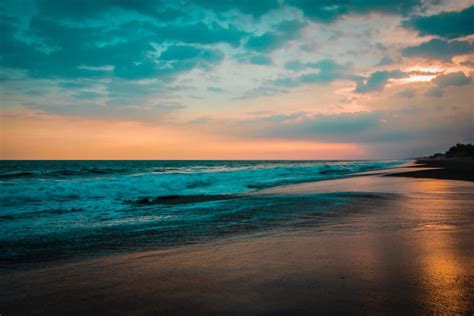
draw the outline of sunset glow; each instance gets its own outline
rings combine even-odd
[[[474,6],[468,1],[443,0],[435,5],[418,3],[352,4],[331,7],[306,1],[278,1],[246,2],[232,6],[206,1],[190,1],[182,6],[172,1],[164,1],[157,9],[151,5],[124,6],[121,2],[108,1],[77,6],[77,11],[53,1],[32,1],[19,5],[6,1],[2,23],[3,39],[0,60],[2,70],[1,153],[3,159],[68,158],[165,159],[270,158],[403,158],[438,151],[456,142],[467,142],[473,139],[472,119],[473,103],[474,44],[469,25],[453,23],[473,16]]]

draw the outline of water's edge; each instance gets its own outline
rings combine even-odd
[[[345,194],[316,194],[296,196],[257,196],[244,194],[279,185],[345,177],[354,173],[390,167],[402,163],[402,161],[381,162],[377,161],[269,161],[153,162],[148,161],[126,162],[109,161],[105,162],[76,161],[70,162],[4,162],[0,163],[1,200],[0,223],[2,234],[0,238],[0,263],[7,268],[21,264],[53,261],[71,257],[145,249],[207,241],[235,235],[271,230],[298,224],[303,220],[316,215],[332,214],[342,204],[349,203],[352,197]]]

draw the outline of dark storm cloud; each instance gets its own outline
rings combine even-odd
[[[295,20],[290,21],[285,21],[273,27],[272,30],[268,32],[261,35],[254,36],[250,36],[247,41],[244,47],[249,50],[253,51],[264,52],[270,51],[280,47],[290,40],[297,38],[300,30],[304,27],[305,23]]]
[[[151,1],[116,0],[69,0],[65,1],[51,0],[37,0],[37,6],[40,16],[47,16],[62,19],[71,19],[76,20],[93,19],[117,10],[136,13],[157,18],[161,20],[170,20],[182,16],[184,12],[171,7],[172,2],[168,1],[155,0]]]
[[[342,15],[351,14],[363,14],[371,12],[377,12],[389,14],[397,14],[406,15],[423,2],[420,0],[387,0],[383,1],[375,0],[354,0],[324,1],[302,0],[287,0],[286,3],[299,9],[309,18],[316,21],[326,23],[332,22]]]
[[[450,73],[445,75],[441,75],[437,77],[432,80],[433,83],[440,87],[457,86],[461,86],[469,84],[472,82],[472,79],[464,74],[463,72],[453,72],[455,73]]]
[[[260,33],[245,31],[245,25],[231,16],[223,17],[221,21],[204,19],[207,13],[238,12],[256,17],[283,6],[293,6],[301,9],[307,16],[329,21],[341,14],[373,12],[372,11],[403,14],[417,5],[417,1],[363,1],[353,0],[335,1],[329,5],[314,1],[238,0],[221,1],[199,0],[178,2],[161,0],[153,1],[109,0],[73,0],[69,1],[37,0],[30,11],[31,17],[23,16],[21,20],[28,22],[20,27],[19,17],[5,15],[0,23],[3,35],[0,64],[9,68],[26,70],[33,78],[76,78],[117,77],[132,80],[176,75],[197,67],[207,67],[222,60],[222,53],[198,46],[222,43],[245,49],[239,61],[260,65],[269,65],[273,62],[266,53],[281,47],[290,41],[298,38],[302,28],[306,25],[305,21],[295,20],[284,21],[270,27],[266,32]],[[189,44],[188,53],[192,50],[201,56],[197,60],[183,59],[178,55],[185,52],[177,51],[174,61],[170,50],[160,59],[168,62],[163,64],[156,58],[158,54],[154,45],[185,44]],[[301,81],[330,81],[319,76],[309,75]]]
[[[266,13],[271,10],[275,9],[279,7],[279,2],[276,0],[229,0],[225,1],[205,0],[193,0],[191,1],[187,1],[184,3],[197,5],[202,7],[216,12],[229,11],[239,11],[244,14],[248,14],[257,17],[262,15]]]
[[[402,50],[402,55],[408,57],[422,57],[430,59],[437,59],[447,61],[449,61],[455,56],[469,53],[474,52],[474,43],[467,41],[450,41],[438,39],[433,39],[429,41],[416,46],[407,47]]]
[[[427,96],[434,97],[443,97],[445,89],[451,86],[463,86],[468,85],[472,82],[472,78],[468,77],[462,72],[456,72],[438,76],[430,81],[433,85],[426,93]]]
[[[459,12],[443,12],[439,14],[430,16],[415,16],[410,18],[403,23],[404,27],[415,29],[423,36],[428,35],[434,35],[446,38],[456,38],[474,34],[474,5]]]
[[[28,79],[56,81],[50,87],[25,86],[23,90],[40,94],[40,89],[59,89],[76,99],[83,100],[105,99],[109,102],[123,104],[140,97],[170,93],[179,76],[194,69],[208,70],[222,62],[228,56],[241,63],[260,65],[260,69],[279,65],[279,58],[269,54],[278,49],[286,48],[286,44],[301,37],[302,30],[306,27],[315,25],[308,20],[329,23],[344,15],[363,14],[374,12],[403,15],[408,14],[418,7],[420,1],[337,0],[328,2],[296,0],[229,0],[225,1],[195,0],[170,1],[166,0],[146,1],[122,0],[73,0],[67,1],[45,0],[33,0],[19,3],[4,1],[0,25],[2,39],[0,43],[0,63],[3,79],[11,77],[11,73],[22,72]],[[340,79],[351,80],[357,83],[357,92],[381,91],[388,80],[402,75],[396,72],[376,72],[366,78],[355,76],[347,65],[341,65],[335,60],[326,59],[313,62],[293,61],[285,64],[286,73],[263,81],[262,85],[247,94],[244,98],[287,92],[289,88],[310,84],[327,84]],[[447,60],[456,55],[474,51],[473,43],[465,41],[447,41],[438,39],[413,47],[405,48],[402,53],[406,56],[422,56]],[[448,37],[465,34],[463,26],[457,25],[443,33],[434,26],[432,32]],[[411,27],[419,28],[420,33],[429,31],[423,27],[429,23],[419,16],[407,20]],[[430,17],[434,24],[453,19],[451,14],[441,14]],[[456,14],[462,17],[472,14],[472,7]],[[392,60],[387,56],[379,65],[385,65]],[[285,11],[274,12],[282,7]]]
[[[357,81],[357,85],[355,91],[359,93],[364,93],[376,91],[381,91],[384,89],[385,85],[389,79],[396,78],[402,78],[406,76],[406,74],[400,71],[397,70],[393,71],[378,71],[371,74],[365,79],[361,79]]]
[[[241,35],[235,30],[230,28],[226,29],[220,26],[213,24],[196,23],[185,26],[155,26],[144,23],[136,23],[132,26],[142,27],[139,33],[135,28],[135,36],[124,37],[125,32],[104,27],[78,26],[72,26],[43,18],[33,17],[29,23],[30,33],[37,39],[38,43],[33,43],[15,33],[14,21],[4,21],[5,39],[2,43],[1,57],[0,64],[7,67],[27,70],[34,77],[94,77],[111,75],[128,79],[137,79],[173,75],[196,67],[207,66],[222,61],[222,54],[217,50],[184,46],[180,49],[175,49],[176,56],[172,56],[169,51],[165,52],[166,60],[170,62],[162,67],[155,58],[156,51],[152,44],[155,41],[175,41],[205,44],[220,42],[236,43]],[[197,58],[182,58],[186,48],[195,54]],[[106,66],[113,66],[113,72],[104,70]]]

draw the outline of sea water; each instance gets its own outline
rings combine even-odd
[[[330,211],[333,207],[347,202],[346,198],[333,194],[316,194],[300,196],[262,196],[245,194],[274,186],[344,177],[350,174],[394,166],[404,161],[0,161],[0,262],[5,266],[47,261],[78,256],[157,248],[168,245],[200,242],[247,232],[265,231],[299,222],[305,217]]]

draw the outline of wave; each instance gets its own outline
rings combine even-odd
[[[0,174],[0,179],[6,179],[39,178],[53,178],[75,176],[105,175],[110,174],[116,174],[125,173],[128,171],[125,169],[112,169],[104,168],[106,169],[96,168],[92,168],[90,169],[68,169],[45,171],[31,171],[9,172]]]
[[[348,174],[397,165],[399,161],[382,162],[378,161],[322,162],[264,162],[176,162],[174,166],[170,161],[163,166],[158,165],[162,162],[139,162],[135,164],[128,162],[108,162],[114,166],[105,166],[97,165],[78,168],[77,163],[73,163],[67,168],[58,168],[54,164],[48,171],[39,161],[35,168],[39,171],[32,170],[3,173],[0,205],[7,207],[33,207],[40,208],[44,205],[50,208],[62,208],[62,203],[71,208],[94,207],[98,209],[106,208],[113,209],[125,201],[131,201],[148,197],[186,195],[210,195],[237,194],[254,191],[274,186],[342,177]],[[161,172],[156,172],[156,168],[162,168]]]
[[[69,210],[56,215],[50,214],[45,218],[15,220],[20,223],[13,229],[13,221],[3,223],[5,228],[0,237],[0,261],[12,268],[16,268],[22,264],[44,262],[76,256],[155,248],[170,245],[195,243],[230,236],[252,232],[266,233],[271,230],[289,227],[302,227],[319,223],[323,223],[329,219],[353,210],[354,200],[359,194],[338,193],[323,194],[258,196],[242,195],[226,199],[231,196],[176,196],[160,197],[155,200],[150,199],[143,205],[132,207],[129,203],[120,211],[115,212],[105,211],[101,213]],[[360,198],[376,201],[381,200],[378,195],[361,194]],[[164,200],[173,203],[163,204]],[[344,204],[351,207],[339,207]],[[185,201],[192,203],[181,203]]]
[[[199,196],[169,196],[143,200],[138,200],[133,204],[124,205],[123,211],[114,213],[106,212],[98,213],[72,212],[53,215],[47,209],[37,214],[36,223],[45,223],[41,227],[37,225],[20,225],[14,230],[7,229],[0,244],[0,249],[9,251],[1,251],[0,259],[22,261],[21,257],[33,253],[39,255],[34,258],[51,256],[50,247],[62,249],[54,253],[64,255],[70,251],[80,252],[85,249],[89,252],[97,250],[97,243],[102,247],[106,244],[116,248],[150,243],[160,245],[182,241],[188,242],[213,235],[227,234],[241,230],[243,226],[257,228],[267,223],[278,220],[285,224],[289,221],[282,221],[287,217],[292,218],[294,211],[290,208],[281,206],[281,203],[298,205],[297,211],[318,209],[322,202],[325,210],[328,202],[324,199],[318,202],[321,198],[304,200],[300,197],[292,197],[283,199],[262,197],[247,197],[237,200],[214,200],[215,196],[206,202]],[[34,222],[31,212],[24,212],[27,217],[15,219],[21,223]],[[199,203],[173,203],[187,201],[199,199]],[[162,204],[162,202],[173,202],[170,204]],[[11,219],[7,224],[12,224]]]
[[[8,214],[0,215],[0,222],[5,221],[17,220],[18,219],[37,218],[46,216],[50,216],[68,214],[75,212],[80,212],[84,210],[80,209],[73,208],[71,209],[51,209],[22,212],[14,214]]]
[[[223,194],[219,195],[176,195],[162,196],[151,198],[147,197],[139,199],[135,201],[130,201],[134,205],[148,206],[151,205],[172,205],[187,204],[207,202],[216,201],[221,201],[240,198],[245,197],[242,195],[230,195]]]
[[[290,223],[296,219],[327,212],[328,207],[347,201],[350,197],[333,195],[295,196],[259,196],[244,194],[279,185],[344,177],[352,173],[393,166],[402,162],[398,161],[324,161],[256,161],[164,162],[148,161],[124,162],[120,161],[100,162],[0,162],[0,231],[0,249],[5,255],[0,255],[0,261],[32,255],[31,260],[50,255],[52,249],[57,253],[92,252],[108,243],[111,249],[136,245],[162,245],[167,243],[196,241],[202,238],[251,230],[262,230]]]
[[[10,173],[0,174],[0,179],[9,179],[20,178],[31,177],[35,175],[35,173],[31,172],[12,172],[14,173]]]

